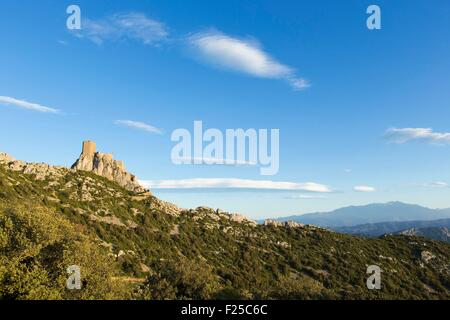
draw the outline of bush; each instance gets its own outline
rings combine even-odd
[[[144,294],[145,299],[156,299],[160,300],[169,299],[196,299],[201,300],[213,298],[220,288],[217,278],[213,273],[210,267],[206,264],[202,262],[193,262],[186,259],[180,259],[179,261],[159,263],[153,267],[159,271],[149,277],[143,287]]]

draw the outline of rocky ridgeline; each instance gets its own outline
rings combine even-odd
[[[7,170],[16,171],[25,174],[35,175],[35,180],[49,180],[55,182],[70,172],[83,171],[91,172],[115,182],[126,189],[135,193],[132,197],[133,200],[144,200],[151,196],[150,191],[140,185],[136,177],[132,174],[126,171],[122,161],[114,160],[112,154],[107,154],[96,152],[96,146],[94,142],[88,141],[84,141],[80,157],[75,162],[70,169],[62,166],[53,166],[43,163],[28,163],[23,161],[17,160],[5,153],[0,153],[0,165],[4,166]],[[229,213],[204,207],[200,207],[195,210],[197,219],[202,217],[201,211],[210,218],[217,220],[224,218],[227,220],[242,224],[247,224],[251,226],[257,226],[256,222],[240,214],[234,213]],[[83,181],[78,181],[81,193],[81,199],[88,202],[101,197],[98,193],[100,189],[104,191],[108,190],[101,186],[94,180],[86,176]],[[152,208],[174,216],[180,215],[184,209],[180,208],[173,204],[154,197],[151,204]],[[71,187],[73,183],[69,182],[64,186],[60,188]],[[273,225],[278,224],[281,226],[286,224],[273,221]],[[289,226],[295,227],[299,224],[292,223],[288,223]]]
[[[26,174],[31,174],[35,175],[37,180],[44,180],[51,176],[56,177],[60,177],[64,175],[68,170],[67,168],[55,166],[51,166],[47,164],[43,163],[28,163],[23,161],[17,160],[5,153],[0,153],[0,164],[4,165],[8,169],[14,171],[20,172]]]
[[[137,193],[147,194],[150,191],[140,185],[135,175],[126,171],[122,161],[114,160],[112,154],[104,154],[95,152],[95,143],[88,141],[83,143],[83,150],[80,156],[71,168],[72,171],[77,170],[92,172],[117,183],[121,186],[130,191]],[[53,166],[43,163],[29,163],[15,159],[6,153],[0,153],[0,163],[4,165],[7,169],[20,172],[26,174],[34,174],[37,180],[44,180],[49,177],[61,177],[71,170],[70,169],[58,166]]]
[[[190,212],[193,216],[193,221],[199,221],[203,219],[210,219],[217,222],[223,219],[229,221],[241,224],[245,224],[253,227],[257,225],[256,221],[250,219],[243,215],[235,213],[231,213],[223,211],[219,209],[215,209],[205,206],[200,206],[195,209],[183,210],[186,212]]]
[[[112,154],[104,154],[95,151],[96,147],[94,142],[88,141],[83,142],[83,147],[81,155],[72,166],[72,169],[92,172],[96,174],[104,177],[119,184],[121,186],[130,191],[138,193],[145,193],[149,191],[140,185],[135,175],[132,174],[126,171],[122,161],[114,160]]]

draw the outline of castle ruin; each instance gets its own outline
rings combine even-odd
[[[124,162],[122,161],[113,159],[113,154],[107,153],[100,153],[96,151],[96,143],[88,140],[83,142],[81,155],[72,166],[72,169],[87,171],[97,174],[117,183],[128,190],[140,193],[147,192],[149,191],[140,185],[135,175],[128,173],[125,169]]]

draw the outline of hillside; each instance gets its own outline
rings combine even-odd
[[[0,163],[0,299],[250,299],[450,299],[450,245],[441,242],[400,235],[369,239],[340,234],[312,226],[282,225],[258,225],[242,217],[207,208],[183,209],[162,201],[147,192],[137,193],[94,173],[43,164],[17,166],[5,156]],[[382,290],[367,290],[366,285],[366,270],[368,265],[379,265],[383,271]],[[65,289],[67,266],[80,265],[82,277],[82,289],[73,291]]]
[[[423,221],[425,220],[413,221],[389,222],[374,223],[370,224],[365,224],[349,227],[337,227],[331,229],[338,232],[357,235],[369,237],[377,237],[385,234],[396,233],[409,229],[413,229],[420,230],[428,228],[450,228],[450,219],[438,219],[440,220]]]
[[[329,227],[333,228],[340,227],[348,227],[372,223],[409,221],[424,220],[433,220],[450,218],[450,209],[432,209],[416,205],[407,204],[399,202],[389,202],[391,203],[372,204],[361,206],[352,206],[338,209],[331,212],[325,212],[315,213],[279,218],[276,220],[283,221],[295,221],[300,223],[317,225],[323,227]]]
[[[404,230],[396,233],[399,234],[410,236],[417,236],[438,240],[443,241],[449,243],[450,243],[450,232],[449,228],[445,227],[428,227],[424,228],[415,228]]]

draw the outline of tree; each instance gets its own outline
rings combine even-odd
[[[123,293],[123,288],[111,279],[115,272],[115,265],[99,245],[87,235],[76,231],[75,226],[67,221],[64,217],[33,203],[8,203],[8,205],[0,204],[0,299],[99,299],[120,298]],[[82,286],[81,290],[68,290],[65,285],[68,278],[67,268],[72,265],[80,266]]]

